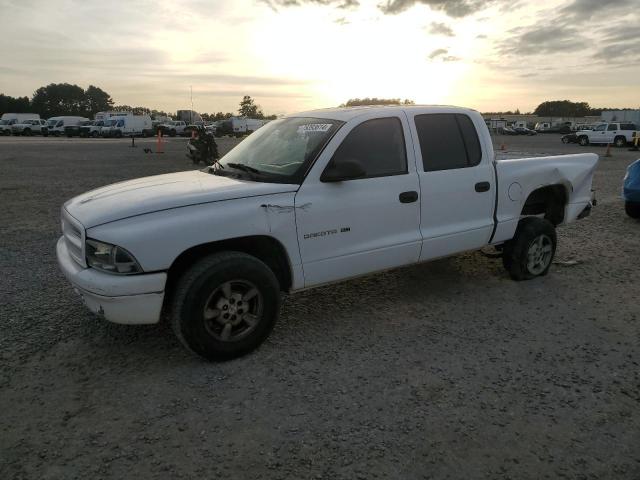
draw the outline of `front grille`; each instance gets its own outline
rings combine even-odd
[[[86,266],[84,255],[84,227],[68,213],[65,208],[62,208],[61,222],[62,224],[62,232],[69,252],[72,258],[79,264],[84,267]]]

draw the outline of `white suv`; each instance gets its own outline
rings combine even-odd
[[[576,133],[580,145],[585,146],[591,144],[613,144],[617,147],[623,147],[628,143],[633,142],[638,129],[636,125],[631,123],[599,123],[591,130],[581,130]]]

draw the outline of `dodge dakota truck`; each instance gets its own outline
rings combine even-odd
[[[57,256],[61,269],[90,310],[113,322],[128,324],[151,324],[168,317],[178,338],[190,350],[210,360],[228,359],[250,352],[265,340],[278,317],[281,292],[293,292],[366,274],[493,246],[502,253],[503,266],[514,280],[526,280],[548,274],[556,248],[556,227],[589,215],[592,203],[592,178],[599,156],[590,153],[558,156],[496,160],[489,132],[479,112],[457,107],[399,106],[315,110],[273,121],[258,130],[208,168],[121,182],[82,194],[66,202],[61,211],[62,236],[57,243]]]

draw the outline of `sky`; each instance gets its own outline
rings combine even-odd
[[[359,0],[192,0],[188,1],[112,0],[0,0],[0,93],[15,96],[31,96],[39,86],[66,81],[87,88],[91,83],[107,91],[117,103],[171,111],[190,108],[192,87],[194,109],[201,112],[235,111],[243,95],[251,95],[267,114],[281,114],[334,106],[356,97],[409,98],[420,104],[454,104],[484,111],[533,110],[541,101],[566,99],[603,107],[640,107],[640,0]]]

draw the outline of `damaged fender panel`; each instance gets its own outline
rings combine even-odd
[[[568,201],[565,207],[564,223],[574,222],[580,214],[591,203],[591,190],[593,177],[598,161],[598,155],[590,153],[580,154],[500,160],[496,162],[497,177],[499,181],[499,186],[496,216],[497,222],[496,232],[491,243],[500,243],[513,238],[524,204],[531,193],[539,188],[555,185],[561,185],[565,190]]]

